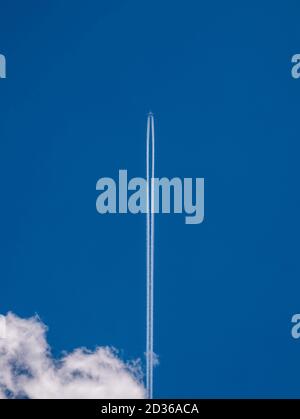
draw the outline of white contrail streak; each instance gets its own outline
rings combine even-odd
[[[149,113],[147,120],[146,151],[146,170],[147,192],[146,203],[147,207],[146,218],[146,233],[147,265],[146,269],[147,283],[147,308],[146,343],[146,381],[147,397],[152,400],[153,394],[153,311],[154,307],[153,303],[154,297],[154,186],[155,150],[154,121],[152,113]],[[151,147],[150,144],[150,135],[151,137]]]

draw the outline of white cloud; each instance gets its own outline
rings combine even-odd
[[[94,351],[89,351],[84,348],[77,349],[59,359],[54,359],[51,354],[50,348],[46,340],[46,327],[37,316],[27,319],[23,319],[9,312],[5,317],[6,323],[5,337],[0,339],[0,398],[62,399],[72,398],[77,399],[126,398],[145,398],[145,390],[140,380],[141,376],[141,370],[138,361],[130,364],[123,362],[117,355],[116,351],[108,347],[99,347]]]

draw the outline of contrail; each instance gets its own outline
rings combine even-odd
[[[147,120],[146,151],[146,176],[147,190],[146,203],[147,207],[146,216],[146,250],[147,254],[146,258],[147,296],[147,308],[146,343],[146,381],[147,397],[152,400],[153,394],[153,312],[154,306],[153,302],[154,298],[154,179],[155,157],[155,146],[154,123],[153,113],[149,112]]]

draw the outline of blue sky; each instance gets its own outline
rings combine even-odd
[[[150,109],[155,113],[157,176],[205,177],[205,222],[198,225],[185,225],[183,215],[157,215],[156,220],[155,324],[155,348],[161,362],[155,371],[155,397],[299,397],[299,364],[300,342],[291,339],[291,316],[300,311],[299,258],[299,137],[298,133],[300,82],[291,78],[291,55],[300,52],[299,7],[298,1],[205,2],[157,1],[29,1],[0,0],[0,52],[7,57],[7,80],[0,80],[0,180],[1,184],[0,243],[1,312],[12,311],[25,318],[37,312],[49,328],[48,338],[55,354],[80,346],[112,345],[120,349],[123,359],[142,357],[145,349],[145,216],[128,215],[98,215],[95,208],[97,180],[103,176],[116,177],[119,169],[127,169],[129,177],[144,176],[146,114]]]

